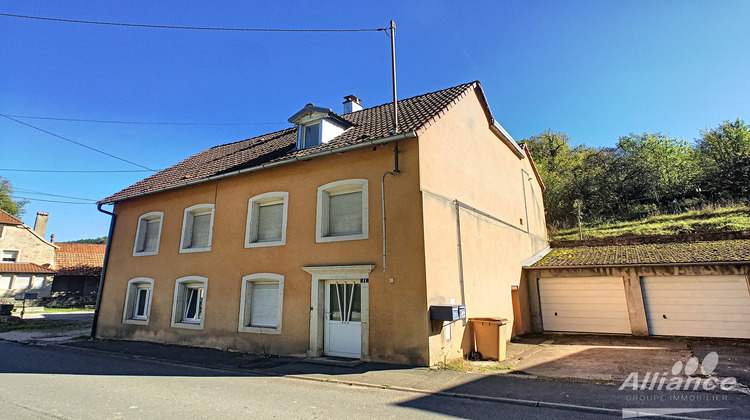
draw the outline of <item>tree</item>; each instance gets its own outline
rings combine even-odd
[[[25,205],[29,202],[26,200],[14,200],[12,197],[14,190],[10,181],[4,177],[0,177],[0,209],[8,213],[13,216],[18,217],[22,216],[25,212]]]
[[[544,193],[545,211],[547,223],[554,226],[565,225],[570,225],[576,221],[572,205],[575,199],[571,186],[575,164],[575,151],[569,146],[570,140],[568,134],[548,130],[541,134],[533,136],[524,141],[536,163],[537,169],[546,187]]]
[[[750,196],[750,127],[742,120],[738,118],[734,122],[724,121],[719,127],[707,130],[701,130],[703,137],[697,142],[697,150],[702,171],[700,188],[715,198],[724,199],[747,200]]]
[[[658,208],[665,202],[683,198],[690,191],[694,188],[695,170],[695,156],[693,148],[686,142],[659,133],[636,135],[632,133],[628,136],[620,137],[616,150],[621,178],[619,193],[620,197],[630,203],[652,203]]]
[[[105,236],[103,237],[86,239],[82,239],[71,241],[69,243],[90,244],[106,244],[109,237]]]

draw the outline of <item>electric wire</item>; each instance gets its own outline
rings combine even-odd
[[[173,125],[196,126],[235,126],[258,125],[283,125],[288,124],[281,122],[264,122],[242,123],[202,123],[168,122],[146,122],[132,121],[110,120],[77,119],[71,118],[48,117],[38,116],[17,115],[7,114],[1,114],[9,117],[48,120],[62,121],[81,122],[99,123],[122,124],[147,125]]]
[[[24,122],[3,114],[0,114],[1,116],[21,124],[40,131],[53,136],[72,143],[85,148],[92,150],[105,155],[139,167],[153,172],[157,172],[157,171],[147,167],[125,159],[92,147],[75,141],[40,128]]]
[[[97,201],[96,199],[76,197],[72,196],[68,196],[55,194],[36,191],[21,188],[13,187],[14,191],[27,194],[33,194],[49,196],[79,200],[90,201]]]
[[[13,195],[14,196],[10,196],[14,199],[19,199],[33,201],[49,202],[54,203],[70,204],[89,205],[93,205],[97,203],[95,201],[89,202],[78,202],[64,201],[52,200],[33,198],[17,196]]]
[[[242,28],[212,27],[176,26],[170,25],[160,25],[138,24],[94,21],[54,18],[3,13],[0,14],[2,16],[50,21],[73,23],[117,26],[147,28],[166,29],[195,30],[220,31],[257,32],[330,32],[370,32],[385,31],[389,28],[369,28],[347,29],[302,29]]]
[[[127,173],[150,172],[154,171],[150,169],[146,170],[58,170],[36,169],[22,169],[0,168],[0,171],[24,172],[41,173]]]

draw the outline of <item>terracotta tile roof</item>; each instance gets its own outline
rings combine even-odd
[[[106,244],[89,244],[67,243],[55,243],[60,248],[55,251],[54,265],[59,274],[72,275],[100,275],[106,248]]]
[[[296,150],[296,131],[294,127],[241,141],[217,146],[199,153],[102,200],[101,203],[111,203],[135,196],[146,194],[191,183],[212,177],[265,164],[278,162],[289,159],[301,158],[321,152],[359,144],[391,136],[393,127],[393,104],[389,103],[339,116],[355,125],[325,144],[301,150]],[[444,113],[475,88],[479,88],[479,82],[471,82],[454,87],[398,101],[399,119],[399,129],[401,133],[415,131],[418,135],[439,119]]]
[[[34,263],[0,263],[0,273],[56,273],[56,271],[51,269],[46,268]]]
[[[732,240],[674,243],[596,246],[587,246],[571,248],[552,248],[549,253],[528,268],[577,267],[585,267],[656,264],[656,265],[708,263],[750,263],[750,239],[738,239]]]
[[[0,210],[0,224],[2,224],[23,225],[23,222],[15,217],[2,210]]]

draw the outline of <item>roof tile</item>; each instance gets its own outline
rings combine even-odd
[[[56,273],[56,271],[33,263],[0,263],[0,273]]]
[[[0,224],[2,224],[23,225],[23,222],[15,217],[2,210],[0,210]]]

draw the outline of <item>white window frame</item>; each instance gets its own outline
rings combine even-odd
[[[266,334],[281,334],[282,326],[283,304],[284,275],[269,273],[259,273],[257,274],[247,275],[242,278],[241,297],[239,318],[238,331],[242,332]],[[277,322],[276,327],[260,327],[247,325],[247,321],[252,310],[252,302],[248,302],[247,297],[248,293],[255,283],[271,283],[273,282],[278,283]]]
[[[214,204],[198,204],[189,207],[184,210],[184,214],[180,242],[180,247],[179,252],[182,253],[205,252],[211,251],[214,220]],[[208,245],[205,247],[185,247],[185,243],[188,227],[188,222],[192,223],[193,217],[197,215],[202,215],[204,214],[210,214],[210,218],[208,240]]]
[[[206,306],[208,278],[199,276],[187,276],[175,280],[175,287],[172,311],[171,323],[171,327],[176,328],[195,329],[202,330],[204,325],[206,313]],[[202,315],[198,322],[188,319],[184,319],[184,313],[186,309],[187,299],[187,294],[189,289],[193,289],[203,287],[203,298],[200,303],[201,307],[199,311]]]
[[[163,217],[164,213],[159,211],[151,212],[141,215],[138,220],[137,225],[135,240],[133,251],[133,256],[138,256],[157,255],[159,250],[161,233],[164,219]],[[159,228],[157,233],[156,246],[154,250],[137,251],[141,240],[145,240],[146,231],[142,232],[145,237],[141,238],[141,229],[143,220],[150,221],[158,219],[159,221]]]
[[[298,131],[298,148],[299,150],[308,148],[318,146],[323,144],[322,120],[318,119],[313,122],[300,124],[300,127]],[[317,124],[317,129],[319,141],[319,144],[312,146],[306,145],[306,139],[305,132],[307,128],[312,126]]]
[[[127,286],[126,298],[123,313],[122,323],[126,324],[147,325],[149,321],[151,304],[153,300],[153,291],[154,279],[143,277],[137,277],[128,281]],[[141,289],[148,289],[147,300],[145,310],[145,317],[135,315],[135,307],[138,301],[138,296]]]
[[[368,180],[364,179],[348,179],[325,184],[317,189],[316,233],[316,243],[358,240],[368,239],[368,227],[369,223],[368,210]],[[329,218],[329,200],[330,196],[340,194],[355,192],[362,191],[362,232],[360,233],[338,235],[332,236],[328,234]]]
[[[248,206],[247,218],[244,248],[280,246],[286,245],[286,234],[288,211],[288,204],[289,192],[270,192],[254,196],[248,200]],[[282,225],[281,238],[277,240],[267,240],[261,241],[257,240],[258,228],[259,208],[264,205],[279,204],[280,202],[283,206]]]
[[[0,253],[0,262],[9,263],[16,263],[19,261],[20,253],[20,249],[3,249]],[[11,253],[15,253],[15,260],[11,261],[3,261],[3,257],[6,252]]]

